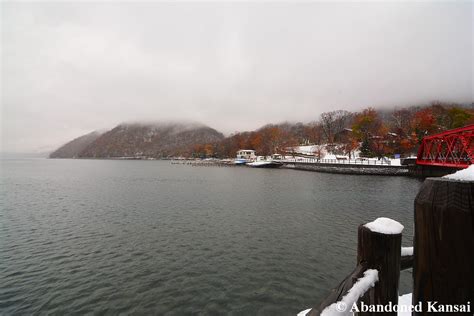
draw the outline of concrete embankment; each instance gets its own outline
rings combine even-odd
[[[344,174],[374,175],[406,176],[410,176],[411,175],[407,166],[374,165],[366,165],[344,164],[317,163],[297,162],[284,162],[284,168],[300,170],[322,172]]]
[[[411,176],[426,178],[424,177],[441,177],[455,172],[462,169],[462,168],[445,167],[441,166],[418,165],[413,165],[409,166],[409,168]]]

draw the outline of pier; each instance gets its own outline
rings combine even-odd
[[[344,174],[369,175],[402,176],[429,177],[438,177],[453,173],[468,167],[474,160],[474,125],[469,125],[464,127],[450,130],[424,137],[419,148],[416,159],[407,159],[402,163],[397,162],[393,165],[392,160],[384,158],[378,159],[320,159],[313,156],[294,156],[291,158],[278,159],[284,168],[291,169],[309,171]],[[230,159],[208,159],[204,160],[191,160],[173,161],[172,164],[185,164],[195,166],[235,166]]]
[[[330,159],[304,158],[298,157],[300,158],[287,159],[281,160],[285,168],[300,170],[332,173],[349,174],[375,175],[407,176],[411,174],[408,166],[400,165],[392,165],[388,159],[388,161],[382,160],[344,160]]]

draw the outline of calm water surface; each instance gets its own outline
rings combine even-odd
[[[0,205],[0,314],[74,314],[95,313],[99,314],[222,315],[292,315],[317,303],[352,270],[355,264],[357,225],[382,216],[394,218],[405,225],[403,244],[411,244],[413,233],[413,201],[421,183],[417,180],[403,177],[357,176],[318,173],[290,170],[275,170],[174,165],[164,161],[128,161],[19,159],[1,161]],[[402,293],[410,286],[410,272],[403,272]]]

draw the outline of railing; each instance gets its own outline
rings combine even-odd
[[[312,163],[335,164],[343,164],[366,165],[381,165],[390,166],[392,161],[383,159],[381,160],[372,160],[352,159],[354,160],[346,159],[322,159],[302,157],[298,157],[296,158],[284,159],[281,161],[289,163],[293,162],[300,163]]]
[[[387,219],[379,219],[371,223],[359,226],[358,234],[357,263],[355,270],[348,276],[317,306],[304,313],[311,316],[329,314],[336,308],[340,315],[350,315],[349,311],[352,306],[344,306],[348,302],[353,302],[347,297],[354,298],[353,292],[359,293],[353,301],[356,305],[363,303],[367,306],[394,306],[398,304],[398,288],[400,271],[413,267],[413,282],[412,307],[421,307],[421,311],[416,311],[416,315],[432,315],[430,312],[441,310],[429,309],[439,302],[448,308],[457,308],[456,314],[467,312],[473,314],[471,305],[474,300],[474,257],[473,253],[474,245],[474,178],[472,174],[463,170],[456,175],[445,178],[427,178],[415,198],[415,226],[414,247],[401,248],[402,229],[397,229],[397,222]],[[363,291],[352,290],[368,269],[377,270],[377,281]],[[396,309],[392,312],[384,312],[383,315],[396,315]],[[373,315],[373,313],[358,313],[358,315]],[[342,312],[341,307],[349,309]]]
[[[349,315],[353,304],[359,306],[363,302],[366,306],[378,304],[387,305],[398,305],[398,288],[400,271],[413,267],[413,248],[401,248],[401,243],[403,226],[397,222],[387,218],[380,218],[375,221],[364,225],[360,225],[358,231],[357,264],[353,272],[344,279],[318,306],[311,309],[306,315],[315,316],[336,311],[343,315]],[[367,271],[377,271],[376,278],[367,280]],[[361,283],[370,284],[364,288],[360,286]],[[396,315],[396,312],[384,314]],[[384,227],[391,228],[384,231]]]

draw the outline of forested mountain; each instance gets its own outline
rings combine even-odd
[[[358,112],[339,110],[322,113],[317,120],[306,123],[290,123],[268,124],[254,131],[238,132],[227,137],[210,127],[200,124],[170,123],[132,123],[122,124],[103,134],[92,133],[75,139],[51,154],[51,158],[112,158],[116,157],[159,158],[183,156],[188,157],[220,157],[218,158],[234,157],[238,149],[255,149],[258,155],[269,155],[275,153],[287,153],[298,145],[314,145],[323,146],[325,151],[330,153],[350,156],[355,150],[360,151],[361,156],[372,157],[392,156],[396,154],[407,156],[415,153],[423,136],[474,123],[474,106],[435,102],[429,105],[405,107],[392,109],[375,109],[370,107]]]
[[[81,152],[88,146],[101,136],[101,133],[95,131],[88,134],[79,137],[69,142],[62,146],[52,153],[50,154],[50,158],[74,158],[78,157]]]
[[[191,123],[125,123],[117,126],[111,130],[102,134],[91,141],[78,152],[70,152],[74,154],[67,157],[70,158],[111,158],[130,157],[157,158],[181,156],[188,156],[192,154],[194,144],[216,143],[224,138],[222,134],[211,128],[201,124]],[[52,158],[60,157],[54,153],[60,152],[70,153],[63,149],[71,143],[68,143],[51,155]]]

